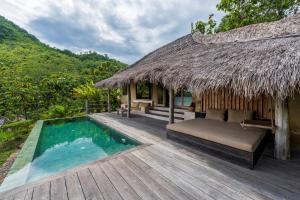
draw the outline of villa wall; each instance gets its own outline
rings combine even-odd
[[[299,149],[300,151],[300,94],[296,94],[294,97],[289,99],[289,122],[291,133],[291,137],[292,145],[293,149]]]
[[[152,100],[154,104],[155,107],[158,103],[158,91],[157,84],[153,84],[152,87],[152,95],[151,93]],[[137,100],[136,95],[136,85],[135,83],[131,83],[131,101],[135,100],[136,98]],[[127,95],[122,94],[121,99],[120,99],[122,104],[127,104]]]
[[[206,112],[207,109],[227,109],[244,110],[246,109],[254,112],[257,119],[272,119],[271,115],[272,113],[272,106],[273,108],[273,119],[275,119],[275,115],[274,106],[270,98],[264,95],[261,96],[253,100],[249,101],[242,97],[234,95],[228,90],[225,89],[218,92],[209,92],[199,97],[193,96],[193,100],[195,103],[195,112]],[[289,98],[289,118],[291,134],[291,141],[292,149],[300,149],[300,94],[296,94],[294,98]]]
[[[252,111],[255,113],[255,117],[258,119],[271,119],[272,108],[271,99],[266,96],[263,95],[253,100],[249,101],[247,100],[243,97],[235,95],[227,89],[224,89],[217,92],[208,92],[203,95],[199,97],[193,97],[193,99],[195,103],[195,108],[196,112],[206,112],[207,109],[222,109],[247,110]],[[274,109],[273,111],[273,120],[274,118]]]
[[[131,83],[130,87],[131,95],[131,101],[135,100],[136,98],[136,85],[135,83]],[[122,94],[121,98],[120,101],[121,99],[121,104],[127,104],[127,95]]]

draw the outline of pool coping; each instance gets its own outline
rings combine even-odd
[[[31,131],[24,144],[22,148],[16,158],[14,162],[7,175],[8,176],[18,171],[24,167],[33,160],[34,155],[39,138],[41,132],[44,124],[44,120],[38,120],[35,124],[35,125]]]

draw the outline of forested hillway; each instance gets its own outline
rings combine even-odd
[[[41,119],[79,115],[85,110],[85,100],[89,100],[92,109],[98,112],[104,111],[106,107],[107,90],[96,89],[92,87],[93,82],[106,78],[110,76],[126,66],[124,63],[110,58],[106,55],[101,55],[94,52],[90,52],[79,54],[75,54],[67,50],[61,50],[53,48],[41,42],[34,36],[30,34],[13,23],[0,16],[0,118],[5,120],[6,125],[3,125],[0,129],[0,165],[9,155],[11,151],[24,141],[28,133],[29,127],[36,120]],[[119,91],[112,91],[112,108],[116,107],[118,102],[116,98]]]

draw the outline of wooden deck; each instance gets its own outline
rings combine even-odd
[[[165,122],[141,117],[134,117],[130,119],[120,117],[113,114],[95,114],[94,118],[111,126],[146,144],[139,147],[99,161],[78,167],[48,178],[0,194],[0,199],[19,200],[31,199],[36,200],[50,199],[67,200],[80,200],[95,199],[99,200],[138,199],[164,199],[168,200],[183,199],[193,200],[204,199],[240,200],[245,199],[251,200],[256,199],[300,199],[300,161],[297,157],[292,161],[278,161],[266,156],[261,159],[253,171],[185,147],[164,139],[165,129]]]

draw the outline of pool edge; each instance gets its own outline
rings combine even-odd
[[[7,176],[12,174],[20,170],[21,169],[33,160],[34,155],[37,145],[39,138],[44,122],[44,120],[38,120],[35,124],[35,125],[31,131],[24,144],[22,148],[18,154],[14,162],[7,175]]]

